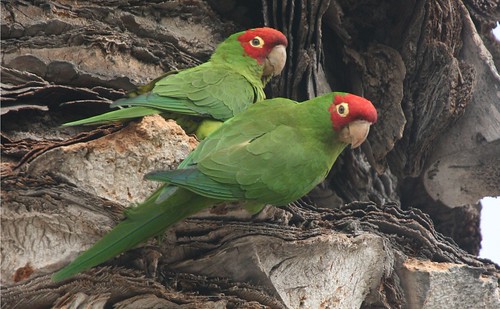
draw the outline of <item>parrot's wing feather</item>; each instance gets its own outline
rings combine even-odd
[[[160,181],[187,189],[200,195],[214,199],[217,199],[231,201],[236,201],[244,198],[244,192],[240,189],[238,187],[225,185],[217,182],[213,180],[197,170],[196,168],[190,168],[186,169],[180,169],[168,171],[150,172],[145,177],[146,179]]]
[[[269,118],[269,115],[274,113],[279,115],[288,110],[292,104],[292,107],[296,102],[283,98],[275,99],[258,102],[253,105],[245,112],[243,117],[239,115],[227,121],[227,125],[222,126],[211,134],[209,139],[202,141],[196,148],[189,157],[192,162],[197,163],[204,157],[220,149],[227,148],[230,144],[232,148],[244,145],[250,141],[264,134],[270,132],[278,126],[280,122],[276,122]]]
[[[290,104],[297,104],[296,102],[282,98],[257,102],[247,110],[244,117],[237,116],[225,122],[233,124],[230,126],[223,126],[211,133],[210,138],[202,141],[190,155],[181,163],[182,167],[186,167],[191,164],[199,162],[202,158],[219,149],[224,148],[230,144],[234,147],[238,145],[242,145],[251,140],[274,129],[277,124],[270,121],[267,115],[274,112],[278,115],[290,107]]]
[[[246,109],[253,102],[264,99],[261,85],[254,86],[242,75],[226,67],[214,65],[209,62],[201,65],[166,77],[157,82],[149,98],[139,98],[144,96],[120,100],[112,104],[112,106],[132,106],[136,105],[152,107],[157,109],[191,115],[198,115],[211,117],[220,120],[226,120]]]
[[[189,100],[185,99],[174,98],[162,96],[154,93],[147,93],[149,94],[140,95],[135,97],[119,99],[111,104],[110,107],[124,106],[141,107],[146,107],[154,109],[160,112],[156,112],[159,113],[166,111],[179,113],[187,115],[200,116],[200,113],[194,110],[195,107]]]
[[[61,126],[65,126],[88,125],[94,125],[107,123],[111,122],[127,120],[154,114],[159,114],[161,111],[152,108],[136,106],[131,108],[117,110],[87,118],[76,121],[66,123]]]
[[[296,188],[297,179],[289,179],[276,176],[283,173],[285,174],[305,168],[316,170],[316,160],[307,161],[305,158],[315,157],[314,149],[308,147],[308,138],[300,131],[288,125],[282,124],[268,132],[254,137],[228,151],[215,151],[198,162],[197,167],[203,174],[217,182],[230,185],[237,184],[245,193],[245,198],[270,201],[281,205],[283,197],[287,200],[292,198],[296,190],[291,191],[290,188]],[[274,145],[276,151],[271,151],[269,145]],[[308,180],[301,180],[305,185],[309,185]],[[327,170],[326,164],[322,169]],[[274,199],[277,195],[279,199]]]
[[[160,191],[157,197],[152,197],[156,200],[155,203],[160,203],[166,200],[170,196],[173,187],[166,185],[167,186],[162,186]],[[193,152],[192,152],[188,154],[188,156],[178,165],[177,169],[184,169],[191,165],[193,161]]]
[[[134,90],[127,92],[127,96],[130,97],[134,97],[143,94],[145,94],[152,91],[158,81],[159,81],[170,75],[172,75],[177,73],[180,71],[174,70],[165,73],[146,84],[138,86]]]

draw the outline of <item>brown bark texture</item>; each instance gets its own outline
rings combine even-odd
[[[500,44],[490,33],[500,15],[500,5],[494,0],[381,1],[365,0],[275,0],[249,1],[218,0],[128,1],[1,1],[1,152],[1,308],[13,308],[379,308],[500,308],[500,266],[476,257],[480,248],[480,198],[500,194]],[[360,149],[344,151],[326,180],[301,200],[279,209],[270,205],[253,217],[234,204],[212,208],[175,225],[165,235],[66,281],[53,283],[49,276],[86,249],[123,218],[123,209],[146,198],[159,184],[143,180],[143,174],[153,170],[175,168],[198,143],[173,121],[153,115],[127,123],[88,127],[59,127],[62,123],[106,112],[111,102],[168,71],[191,67],[206,61],[218,43],[236,31],[265,25],[280,29],[289,40],[287,65],[280,76],[273,79],[266,89],[267,97],[283,96],[300,101],[331,91],[345,91],[368,97],[378,109],[379,119]]]

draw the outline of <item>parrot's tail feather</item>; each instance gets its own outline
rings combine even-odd
[[[187,98],[179,98],[159,95],[155,93],[150,93],[138,96],[129,98],[123,98],[118,100],[114,102],[110,105],[111,108],[118,107],[126,107],[126,109],[136,107],[152,108],[166,112],[177,113],[186,115],[197,116],[203,116],[198,110],[193,102]],[[211,116],[208,114],[204,116]]]
[[[150,115],[158,114],[162,112],[153,108],[136,106],[138,107],[133,107],[116,110],[112,111],[99,115],[83,119],[76,121],[65,123],[61,126],[93,125],[102,124],[120,121],[142,117]]]
[[[168,199],[153,207],[152,202],[155,199],[148,199],[145,204],[139,205],[132,215],[122,222],[89,249],[83,253],[67,266],[53,275],[52,280],[58,282],[104,262],[113,257],[125,251],[134,247],[147,239],[158,235],[168,227],[181,220],[213,204],[215,201],[195,194],[185,189],[178,189]],[[140,211],[143,205],[149,211]]]

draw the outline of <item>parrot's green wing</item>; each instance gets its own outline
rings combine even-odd
[[[63,124],[63,126],[86,125],[92,125],[132,119],[149,115],[164,113],[171,113],[192,116],[212,118],[224,121],[245,110],[253,103],[265,99],[263,84],[255,85],[250,82],[241,74],[222,65],[216,65],[208,62],[197,67],[185,70],[175,74],[169,74],[164,78],[157,81],[152,92],[128,98],[120,99],[111,104],[111,107],[126,106],[128,107],[76,121]]]
[[[124,106],[132,106],[124,109],[126,109],[133,107],[140,107],[152,109],[156,111],[156,113],[167,112],[171,112],[188,115],[197,116],[206,116],[201,114],[193,109],[197,106],[187,99],[162,96],[152,92],[149,93],[130,98],[126,98],[120,99],[112,103],[109,107]],[[113,113],[110,112],[106,114]]]
[[[253,85],[242,75],[228,67],[207,62],[199,66],[171,75],[158,81],[149,96],[142,95],[132,98],[118,100],[111,106],[144,106],[170,112],[214,118],[220,120],[226,120],[246,109],[253,103],[264,99],[263,85]]]
[[[224,186],[205,175],[195,168],[191,167],[192,168],[172,170],[164,172],[155,172],[149,173],[147,178],[150,180],[155,180],[165,182],[168,184],[185,188],[193,192],[210,198],[231,201],[237,201],[245,198],[245,192],[241,190],[238,186]]]

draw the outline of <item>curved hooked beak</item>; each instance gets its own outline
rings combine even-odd
[[[341,129],[339,137],[340,140],[345,143],[350,144],[352,149],[359,147],[366,139],[368,135],[370,127],[372,123],[364,120],[357,120],[348,124],[343,128]]]
[[[285,65],[286,61],[286,47],[283,45],[276,45],[270,52],[267,56],[264,62],[264,66],[263,75],[265,77],[270,77],[279,75],[283,69]]]

